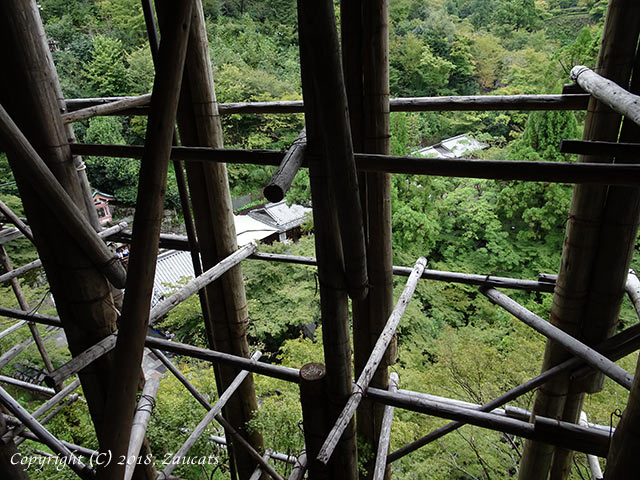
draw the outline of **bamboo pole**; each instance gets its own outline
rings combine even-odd
[[[502,180],[534,181],[538,182],[636,186],[640,184],[639,180],[640,166],[632,164],[564,163],[539,161],[485,160],[462,158],[401,157],[384,155],[355,153],[357,171],[379,172]],[[279,166],[283,156],[283,152],[267,150],[245,150],[215,149],[200,147],[173,147],[172,158],[185,161],[189,164],[194,162],[251,164]],[[138,158],[144,153],[141,146],[74,144],[71,151],[89,155],[95,155],[131,158]]]
[[[488,412],[529,392],[540,386],[553,377],[573,371],[583,363],[579,357],[573,357],[543,372],[539,375],[508,391],[481,406],[479,410]],[[603,342],[597,347],[599,351],[614,361],[636,350],[640,345],[640,323]],[[455,421],[445,425],[389,454],[387,461],[391,463],[459,428],[466,423]]]
[[[328,432],[328,428],[332,413],[328,410],[329,402],[327,394],[327,371],[324,365],[319,363],[307,363],[299,371],[300,398],[303,417],[303,430],[305,441],[305,450],[307,461],[306,469],[309,471],[309,480],[331,479],[328,467],[317,461],[317,455]]]
[[[33,236],[30,229],[4,202],[0,201],[0,212],[16,226],[25,237],[34,243]]]
[[[306,145],[306,129],[304,128],[284,156],[278,169],[264,188],[264,196],[271,202],[275,203],[281,201],[290,187],[295,177],[303,162]]]
[[[16,401],[3,389],[0,386],[0,400],[10,412],[18,418],[24,424],[50,448],[56,453],[61,456],[67,461],[67,465],[82,479],[90,479],[94,478],[94,473],[90,468],[86,466],[57,439],[52,435],[40,424]]]
[[[130,480],[134,474],[142,445],[145,439],[148,424],[155,405],[155,400],[160,384],[160,375],[152,373],[146,380],[136,411],[133,421],[126,459],[126,466],[124,476],[124,480]]]
[[[310,96],[314,97],[312,114],[316,117],[313,121],[323,126],[313,133],[321,142],[328,182],[335,199],[347,288],[350,298],[363,299],[367,293],[368,283],[365,242],[362,215],[349,121],[348,109],[338,43],[333,5],[330,1],[309,1],[299,0],[299,31],[301,50],[301,69],[305,70],[311,81],[303,82],[303,93],[306,100]]]
[[[48,202],[51,206],[62,227],[66,229],[77,241],[79,246],[92,260],[94,264],[111,282],[115,286],[120,288],[124,287],[126,274],[122,266],[99,238],[89,223],[39,155],[13,121],[5,109],[0,104],[0,135],[4,148],[8,151],[12,169],[21,171],[21,175],[28,176],[33,186],[37,185],[42,201]],[[11,161],[11,158],[21,158],[20,162]]]
[[[417,262],[398,301],[376,343],[354,389],[354,393],[350,396],[343,410],[326,439],[317,457],[321,463],[327,464],[341,436],[351,419],[382,359],[393,337],[404,312],[414,292],[420,277],[426,265],[426,259],[421,257]]]
[[[581,358],[588,364],[606,375],[620,385],[630,390],[633,380],[633,376],[613,362],[552,324],[547,322],[514,301],[504,294],[492,288],[486,289],[481,287],[480,291],[493,303],[503,308],[517,318],[548,338],[552,339],[568,351]]]
[[[34,341],[40,354],[46,369],[49,373],[53,372],[54,368],[43,341],[35,324],[28,322],[28,326]],[[10,280],[12,289],[21,309],[26,312],[31,311],[29,306],[16,277]],[[13,268],[12,264],[3,245],[0,245],[0,262],[3,266],[6,272],[11,272]],[[52,385],[57,390],[61,389],[60,388],[59,384]]]
[[[112,378],[106,408],[108,421],[105,426],[105,440],[101,445],[101,451],[108,451],[117,458],[126,453],[133,417],[147,327],[149,305],[152,293],[169,158],[183,70],[185,60],[192,5],[191,1],[166,4],[173,15],[173,26],[163,34],[163,41],[158,52],[159,60],[152,93],[152,110],[149,117],[144,156],[141,167],[128,274],[129,279],[124,297],[120,330],[115,351],[115,370],[120,375]],[[98,478],[108,479],[123,476],[124,466],[114,462],[98,469]]]
[[[382,480],[385,476],[387,468],[387,458],[389,449],[391,428],[393,418],[394,406],[385,406],[378,445],[373,474],[373,480]],[[393,392],[397,391],[398,385],[398,375],[394,372],[390,374],[389,391]]]
[[[599,75],[587,67],[579,65],[572,68],[570,75],[572,80],[598,100],[608,106],[613,110],[631,120],[638,125],[640,125],[640,97],[629,92],[614,82]]]
[[[590,94],[565,94],[563,95],[493,95],[396,98],[390,99],[390,111],[407,112],[446,111],[500,111],[569,110],[587,110]],[[264,102],[222,103],[218,105],[220,115],[243,114],[283,114],[304,113],[304,106],[302,101],[271,101]],[[66,99],[66,106],[70,111],[137,97],[109,97],[105,98],[90,98]],[[138,108],[133,111],[124,110],[112,114],[138,114],[143,115],[147,113],[147,109]],[[344,65],[346,78],[346,70],[350,65]],[[345,44],[343,35],[343,49]]]
[[[173,457],[162,473],[166,476],[170,475],[179,463],[180,459],[184,457],[197,441],[211,422],[218,417],[224,406],[249,374],[248,370],[242,370],[230,385],[220,396],[218,400],[213,406],[209,408],[207,413]],[[259,350],[251,356],[251,360],[258,361],[262,354]]]
[[[35,419],[38,419],[55,407],[68,397],[74,391],[80,386],[80,380],[76,380],[58,392],[46,402],[33,412],[32,415]],[[21,434],[25,427],[23,425],[9,431],[2,437],[2,441],[6,442]]]

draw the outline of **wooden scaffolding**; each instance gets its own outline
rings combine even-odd
[[[389,99],[388,42],[388,0],[342,0],[339,32],[332,0],[298,0],[300,58],[304,101],[217,104],[201,0],[142,0],[156,74],[152,93],[138,97],[63,99],[35,0],[0,2],[3,73],[0,77],[0,142],[14,172],[29,227],[3,204],[0,210],[36,246],[40,259],[14,270],[2,246],[0,256],[6,271],[0,281],[11,283],[21,309],[0,308],[2,316],[23,320],[0,337],[28,324],[48,372],[46,389],[2,376],[0,381],[40,391],[52,398],[30,414],[0,386],[0,403],[11,415],[0,415],[0,476],[13,479],[29,478],[20,464],[9,461],[24,438],[47,444],[81,479],[173,479],[173,461],[160,473],[153,465],[97,464],[86,461],[108,452],[113,457],[153,454],[144,435],[160,379],[144,376],[141,367],[144,347],[150,348],[207,411],[174,459],[182,458],[214,419],[226,432],[215,441],[228,447],[232,479],[282,478],[268,461],[274,459],[294,464],[291,479],[357,479],[357,434],[378,447],[370,478],[391,478],[391,463],[467,423],[527,438],[519,473],[520,479],[567,478],[574,450],[587,453],[597,478],[598,457],[607,458],[606,479],[625,479],[640,468],[640,364],[634,376],[613,362],[640,348],[640,324],[614,335],[621,300],[626,291],[640,315],[640,280],[628,270],[640,214],[639,73],[640,4],[633,0],[610,0],[596,73],[579,65],[572,70],[573,94]],[[392,173],[570,183],[575,184],[559,275],[530,280],[431,270],[423,257],[411,268],[392,266],[390,177]],[[395,358],[395,331],[419,281],[445,281],[477,286],[482,295],[548,338],[541,374],[481,406],[399,388],[399,378],[387,370]],[[581,154],[576,164],[389,156],[389,111],[587,110],[584,140],[564,142],[561,151]],[[247,339],[248,312],[240,264],[246,259],[317,266],[320,294],[325,361],[292,368],[260,362],[261,352],[251,353]],[[266,190],[275,200],[281,199],[301,167],[310,169],[317,258],[259,253],[254,243],[238,249],[225,163],[244,163],[280,166]],[[296,457],[273,452],[245,425],[258,407],[252,374],[265,375],[299,384],[306,446]],[[95,215],[81,155],[141,158],[138,198],[132,230],[123,224],[103,230]],[[220,115],[282,113],[304,112],[306,127],[288,152],[224,149]],[[98,115],[149,115],[145,146],[75,144],[72,123]],[[210,348],[206,349],[147,336],[147,327],[185,299],[198,293]],[[43,426],[81,383],[101,449],[97,452],[56,439]],[[157,250],[163,245],[191,252],[196,279],[150,310]],[[605,375],[630,391],[628,405],[615,432],[579,418],[585,393],[599,390]],[[394,406],[453,421],[394,452],[388,452]],[[213,363],[220,398],[213,406],[165,356],[166,351]],[[19,286],[19,275],[43,265],[60,317],[31,313]],[[177,175],[187,237],[159,234],[169,160]],[[63,327],[73,359],[54,370],[35,324]],[[503,288],[555,293],[549,323],[507,296]],[[109,238],[129,241],[132,250],[126,270],[104,242]],[[505,404],[537,389],[534,411],[518,410]],[[408,277],[404,291],[396,302],[391,295],[393,274]],[[349,299],[353,310],[353,328],[350,332]],[[46,209],[39,202],[44,194],[50,201]],[[121,307],[117,298],[126,286]]]

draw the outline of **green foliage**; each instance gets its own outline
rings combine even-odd
[[[93,49],[91,59],[84,67],[84,77],[93,90],[101,92],[101,96],[116,96],[125,94],[128,86],[126,82],[127,76],[127,72],[124,60],[124,52],[123,45],[121,40],[102,35],[98,35],[93,38],[92,45]]]

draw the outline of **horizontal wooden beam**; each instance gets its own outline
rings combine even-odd
[[[26,382],[10,377],[4,375],[0,375],[0,382],[34,392],[42,394],[48,396],[52,396],[56,394],[55,390],[51,388],[44,387],[40,385],[33,384]]]
[[[589,94],[565,94],[561,95],[496,95],[399,98],[390,99],[390,110],[396,112],[459,111],[498,111],[567,110],[586,110],[589,98]],[[285,114],[304,113],[304,106],[302,101],[272,101],[269,102],[219,103],[218,108],[220,115],[243,114]],[[66,107],[70,112],[106,104],[139,98],[140,97],[107,97],[102,98],[66,99]],[[148,101],[137,108],[133,108],[126,104],[119,104],[124,107],[115,111],[107,111],[107,114],[135,114],[144,115],[148,114]]]
[[[622,156],[636,156],[640,155],[640,144],[636,143],[625,143],[598,141],[580,140],[562,140],[560,147],[560,152],[564,153],[586,155],[615,157]]]
[[[529,181],[559,183],[580,183],[635,186],[640,185],[640,165],[632,164],[610,164],[497,160],[482,160],[462,158],[403,157],[360,153],[354,155],[357,169],[363,171],[487,179]],[[171,156],[173,160],[190,161],[207,161],[227,163],[266,165],[280,165],[285,152],[265,150],[245,150],[215,149],[203,147],[173,147]],[[142,158],[143,146],[72,144],[71,148],[74,153],[89,156],[93,155],[128,158]]]
[[[146,106],[150,104],[151,98],[151,94],[147,94],[134,97],[127,97],[114,101],[86,107],[72,112],[63,114],[62,117],[63,123],[67,124],[91,118],[97,116],[113,114],[117,114],[123,111],[140,106]]]

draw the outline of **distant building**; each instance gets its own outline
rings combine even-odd
[[[426,147],[412,153],[412,155],[419,155],[425,157],[452,158],[459,158],[479,150],[486,149],[488,145],[480,142],[464,134],[462,134],[442,141],[434,145]]]
[[[94,204],[99,220],[102,225],[106,224],[112,221],[112,215],[110,211],[109,204],[108,202],[115,199],[115,197],[111,195],[95,190],[92,195]]]
[[[300,227],[306,220],[313,209],[295,204],[287,205],[286,200],[275,203],[269,203],[248,213],[248,216],[274,228],[278,232],[277,239],[282,242],[289,238],[296,240],[301,236]],[[266,239],[263,241],[275,240],[275,236],[273,239]]]

